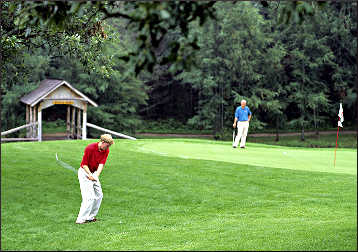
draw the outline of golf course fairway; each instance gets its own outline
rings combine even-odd
[[[356,149],[342,148],[337,149],[336,167],[333,166],[334,149],[295,148],[248,143],[245,149],[233,149],[230,142],[193,139],[148,139],[130,140],[116,139],[100,177],[104,197],[97,217],[98,221],[81,225],[74,224],[81,205],[81,195],[77,172],[87,145],[99,141],[97,139],[10,143],[1,144],[1,250],[19,251],[162,251],[228,251],[357,251],[357,196]]]
[[[334,148],[307,148],[295,147],[275,146],[262,144],[248,143],[245,149],[238,148],[234,149],[230,142],[225,142],[205,140],[197,140],[177,139],[173,140],[167,139],[165,140],[143,140],[134,148],[138,151],[160,155],[189,159],[199,159],[217,161],[229,162],[237,164],[242,164],[265,167],[276,168],[311,171],[335,173],[357,174],[357,150],[340,148],[336,153],[336,164],[334,168]]]

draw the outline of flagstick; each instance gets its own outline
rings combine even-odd
[[[340,106],[338,114],[339,119],[338,120],[338,124],[337,135],[336,144],[334,156],[334,167],[335,169],[336,157],[336,151],[338,147],[338,141],[339,127],[343,127],[342,122],[344,121],[343,114],[343,110],[342,103],[341,101]]]
[[[337,142],[338,144],[338,135],[339,131],[339,127],[338,125],[337,134],[336,145],[334,155],[334,167],[335,169],[336,157],[336,151],[338,146]]]

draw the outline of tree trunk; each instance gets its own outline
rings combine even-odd
[[[305,116],[306,104],[306,100],[304,96],[303,101],[303,111],[302,109],[303,116],[302,120],[303,120],[301,125],[302,127],[301,137],[301,141],[302,141],[306,140],[304,138],[304,124]],[[304,86],[304,80],[302,79],[301,89],[301,93],[305,93],[303,92]],[[303,63],[303,61],[301,65],[302,69],[302,77],[304,72],[305,74],[305,71]]]
[[[317,117],[316,113],[317,115],[317,111],[314,107],[313,109],[314,120],[315,134],[317,136],[319,136],[319,133],[317,123]]]
[[[221,118],[220,107],[220,103],[216,103],[215,101],[216,111],[216,115],[214,121],[215,119],[214,135],[214,139],[217,140],[219,139],[219,137],[218,135],[220,131]],[[220,96],[220,91],[218,87],[216,88],[214,88],[214,97],[216,97]]]
[[[279,140],[279,117],[277,117],[276,120],[276,136],[275,141],[278,142]]]
[[[193,98],[192,89],[192,85],[189,85],[190,93],[190,116],[192,116],[193,112]]]
[[[224,92],[223,88],[224,84],[222,82],[221,87],[221,130],[223,130],[224,126]]]
[[[304,132],[304,128],[302,125],[301,137],[301,141],[305,141]]]

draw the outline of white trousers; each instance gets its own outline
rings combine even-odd
[[[80,188],[82,197],[82,201],[79,213],[76,222],[83,222],[87,220],[93,220],[97,214],[99,210],[103,196],[102,190],[100,182],[96,173],[97,172],[93,173],[93,177],[98,181],[92,181],[87,178],[87,174],[83,168],[79,168],[78,173],[78,179],[80,184]]]
[[[245,147],[247,134],[248,133],[249,123],[248,121],[244,121],[242,122],[238,121],[237,124],[238,132],[233,145],[235,147],[237,147],[239,143],[239,142],[241,138],[240,147]]]

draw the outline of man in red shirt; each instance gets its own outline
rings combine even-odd
[[[112,138],[110,134],[101,135],[100,142],[93,143],[88,145],[85,149],[82,161],[81,166],[78,171],[78,178],[79,180],[82,198],[82,201],[79,213],[76,222],[77,224],[81,224],[96,221],[96,216],[99,210],[103,196],[101,185],[99,179],[99,177],[106,162],[109,152],[109,147],[114,143]]]

